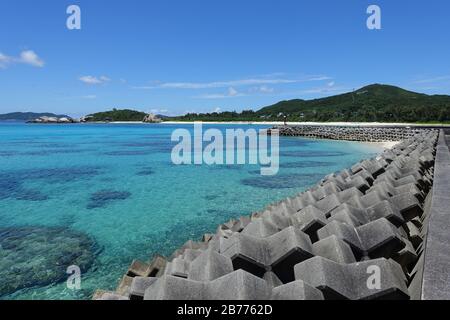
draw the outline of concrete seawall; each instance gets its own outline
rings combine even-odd
[[[215,234],[205,234],[200,242],[189,240],[169,257],[156,256],[149,262],[134,261],[114,292],[98,290],[92,299],[99,300],[150,300],[229,299],[260,300],[273,299],[306,300],[341,299],[362,300],[385,299],[450,299],[450,248],[448,231],[450,227],[450,197],[448,192],[450,181],[450,156],[443,131],[434,130],[361,128],[336,128],[325,131],[315,128],[307,131],[308,137],[369,141],[402,141],[390,150],[386,150],[377,157],[361,161],[350,168],[324,177],[317,185],[306,191],[268,206],[264,210],[226,222],[218,227]]]
[[[450,132],[441,130],[439,137],[436,154],[435,175],[430,206],[428,214],[429,218],[426,234],[421,285],[421,299],[432,300],[450,300],[450,196],[450,154],[449,150],[450,140]]]
[[[303,126],[276,126],[271,129],[279,131],[280,136],[296,136],[310,138],[357,141],[368,142],[375,142],[398,141],[404,140],[410,138],[421,131],[422,129],[402,127],[389,128],[369,127],[359,127],[355,126],[351,127],[335,126],[323,126],[305,125]]]

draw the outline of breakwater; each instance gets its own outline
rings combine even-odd
[[[438,190],[434,190],[435,166],[446,179],[449,165],[435,162],[449,160],[445,153],[445,134],[436,130],[414,130],[395,147],[372,159],[363,160],[350,168],[324,177],[317,185],[304,192],[268,206],[262,211],[220,225],[215,234],[205,234],[201,241],[189,241],[167,258],[158,256],[149,262],[134,261],[114,292],[97,291],[93,298],[102,300],[121,299],[295,299],[299,300],[346,299],[413,299],[428,298],[423,293],[425,289],[430,290],[430,284],[423,281],[429,277],[435,280],[441,278],[448,268],[435,251],[442,247],[448,246],[435,212],[439,210],[449,211],[435,196],[443,192],[446,181],[439,180]],[[432,265],[439,264],[440,270],[430,270],[429,261],[436,258]],[[441,228],[440,234],[431,234],[435,228]],[[448,282],[438,284],[448,290]]]
[[[318,126],[307,125],[303,126],[276,126],[271,129],[279,130],[280,136],[296,136],[308,138],[328,139],[337,140],[345,140],[367,142],[401,141],[412,137],[421,132],[421,129],[410,128],[406,127],[391,128],[369,127],[354,127],[332,126]]]

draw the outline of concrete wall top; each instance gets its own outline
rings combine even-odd
[[[430,211],[430,218],[426,240],[425,248],[424,267],[422,287],[422,299],[427,300],[450,300],[450,155],[449,148],[446,143],[445,134],[444,130],[440,131],[436,157],[432,201]]]

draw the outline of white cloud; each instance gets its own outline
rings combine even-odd
[[[325,94],[336,93],[334,94],[342,93],[351,89],[349,89],[342,87],[336,87],[327,85],[326,87],[320,87],[307,89],[301,90],[293,93],[296,94],[302,94],[306,95],[313,94]],[[288,94],[292,94],[292,91],[291,93]]]
[[[203,99],[220,99],[238,97],[255,95],[260,94],[273,94],[275,91],[275,89],[271,87],[264,85],[260,86],[258,86],[252,87],[243,91],[239,91],[233,87],[229,87],[227,93],[204,94],[202,95],[195,96],[194,98]]]
[[[155,108],[153,109],[152,110],[151,108],[150,113],[157,114],[161,114],[169,112],[169,110],[167,109],[159,109]]]
[[[273,94],[275,91],[275,89],[271,87],[264,85],[260,86],[251,87],[243,92],[241,92],[237,90],[233,87],[229,87],[227,93],[209,94],[205,94],[194,97],[194,98],[203,99],[222,99],[227,98],[247,96],[261,94]]]
[[[311,77],[308,81],[321,81],[330,80],[333,78],[326,76],[313,76],[315,77]]]
[[[288,84],[301,82],[330,80],[331,78],[327,76],[307,76],[295,79],[281,78],[265,78],[259,77],[227,81],[199,82],[173,82],[159,83],[154,85],[146,86],[140,86],[132,87],[135,89],[143,89],[145,90],[162,88],[177,89],[199,89],[218,88],[235,87],[256,85],[283,84]]]
[[[226,94],[202,94],[204,95],[199,95],[194,97],[194,98],[201,99],[222,99],[231,97]]]
[[[222,93],[216,94],[208,94],[200,95],[193,98],[204,99],[220,99],[238,97],[246,95],[242,93],[237,91],[235,88],[231,87],[229,87],[227,93],[221,94]]]
[[[426,91],[437,90],[441,90],[444,88],[440,86],[423,86],[421,87],[417,87],[416,90]]]
[[[335,86],[335,82],[333,81],[329,82],[327,85],[329,86],[327,87],[331,87]]]
[[[276,77],[281,77],[286,76],[286,73],[284,72],[275,72],[271,73],[265,74],[258,76],[261,77],[271,78]]]
[[[216,108],[212,111],[216,113],[217,113],[221,112],[221,108],[219,107]]]
[[[280,79],[241,79],[243,80],[223,81],[214,82],[206,83],[164,83],[158,86],[164,88],[192,89],[220,88],[227,87],[234,87],[250,85],[263,84],[279,84],[294,83],[298,80]]]
[[[238,95],[239,94],[237,90],[232,87],[231,86],[228,90],[228,96],[233,97]]]
[[[107,82],[111,81],[111,79],[105,76],[102,76],[98,77],[87,75],[89,76],[83,76],[79,78],[79,80],[86,84],[91,85],[103,84]]]
[[[450,80],[450,76],[438,76],[438,77],[423,79],[417,80],[413,82],[417,84],[422,84],[433,83],[445,81]]]
[[[101,82],[101,80],[95,77],[91,76],[83,76],[79,78],[79,80],[87,84],[100,84]]]
[[[0,54],[0,68],[4,69],[5,68],[12,62],[12,57],[7,56],[1,53]]]
[[[274,88],[264,85],[263,86],[255,87],[253,87],[248,90],[250,94],[251,93],[263,93],[267,94],[268,93],[272,93],[274,92]]]
[[[30,50],[25,50],[20,53],[19,57],[8,56],[1,53],[0,54],[0,68],[4,69],[8,67],[10,65],[14,63],[32,65],[30,66],[38,67],[42,67],[46,64],[45,63],[34,51]]]
[[[19,62],[33,66],[38,67],[43,67],[45,63],[44,62],[34,51],[30,50],[26,50],[26,51],[21,52],[19,60]]]
[[[81,98],[86,99],[95,99],[98,97],[95,95],[84,95],[86,96],[82,96]]]
[[[261,86],[259,89],[260,92],[265,93],[272,93],[274,92],[274,88],[273,88],[266,86]]]

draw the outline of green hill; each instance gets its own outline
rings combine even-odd
[[[14,113],[0,114],[0,121],[28,121],[33,120],[37,118],[45,116],[50,117],[58,117],[56,118],[69,117],[66,115],[58,115],[51,113],[44,113],[24,112],[12,112]]]
[[[230,112],[199,114],[188,114],[175,120],[195,121],[282,121],[286,115],[288,121],[311,121],[330,122],[334,121],[375,122],[450,122],[450,96],[444,95],[429,95],[408,91],[398,87],[378,84],[373,84],[352,92],[318,99],[308,100],[297,99],[279,102],[273,105],[265,107],[257,111]]]
[[[359,121],[400,122],[413,122],[450,121],[450,96],[444,95],[429,95],[412,92],[394,86],[374,84],[349,93],[323,98],[305,101],[306,100],[296,100],[282,101],[274,105],[263,108],[256,113],[260,115],[272,117],[278,117],[280,113],[286,114],[289,121],[297,120],[306,121]]]
[[[127,109],[117,110],[119,109],[115,109],[108,111],[95,113],[87,115],[86,118],[87,121],[142,121],[147,114],[143,112]]]

